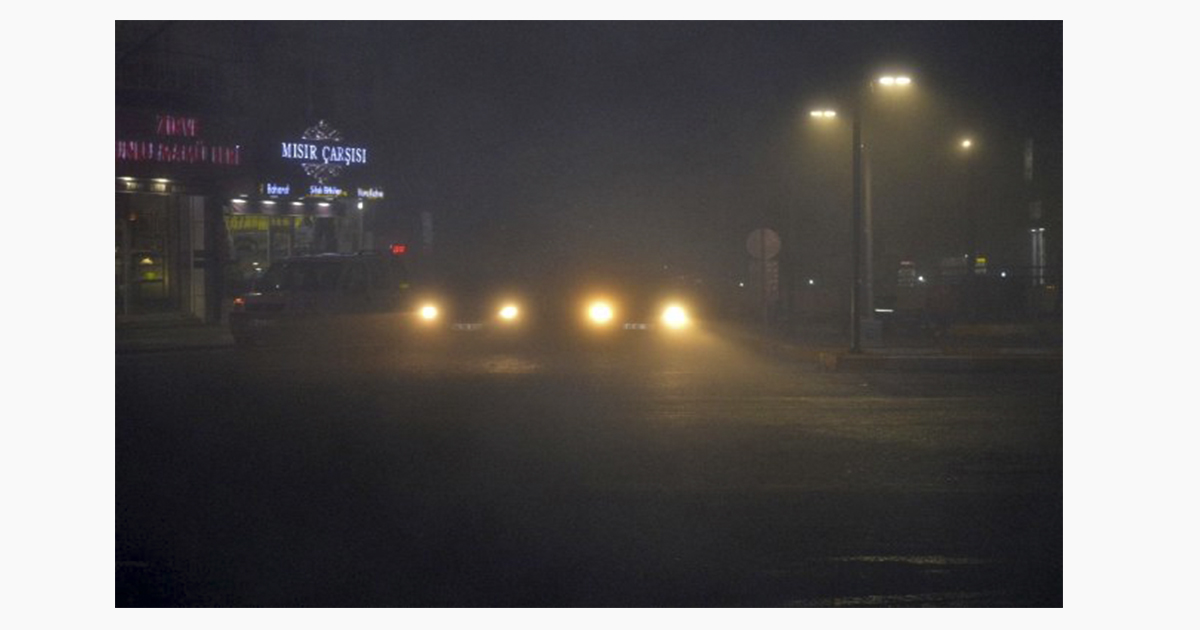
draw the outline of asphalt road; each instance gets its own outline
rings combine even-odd
[[[117,356],[116,603],[125,606],[1062,606],[1062,374],[836,374],[763,356],[710,333],[670,342],[641,333],[596,343],[491,342],[469,334],[415,348],[377,346],[319,350],[201,351]]]

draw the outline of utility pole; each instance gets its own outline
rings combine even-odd
[[[860,281],[862,274],[861,246],[863,205],[863,155],[861,123],[861,110],[862,100],[860,96],[854,106],[852,121],[853,164],[852,169],[853,182],[852,205],[852,239],[851,254],[853,258],[850,301],[851,335],[850,353],[861,353],[860,340],[860,325],[859,302]]]

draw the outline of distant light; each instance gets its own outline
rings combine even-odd
[[[833,118],[837,116],[837,112],[833,110],[814,110],[810,112],[810,116],[814,118]]]
[[[242,204],[246,203],[245,200],[241,199],[233,199],[232,202],[236,204]]]
[[[807,284],[811,286],[815,285],[815,280],[812,279],[808,279]]]
[[[883,313],[885,314],[894,313],[894,309],[877,308],[873,310],[877,313]]]
[[[427,321],[431,321],[437,319],[438,315],[438,309],[432,305],[425,305],[420,310],[420,314],[421,318]]]
[[[405,254],[407,250],[407,246],[404,244],[392,244],[390,248],[390,254],[397,256]]]
[[[140,260],[139,263],[142,265],[150,265],[154,264],[152,258],[148,256]]]
[[[918,276],[918,281],[923,283],[924,282],[926,281],[925,277],[923,276]]]
[[[910,77],[904,76],[900,76],[902,77],[897,77],[895,81],[897,85],[904,86],[910,85],[912,81]]]
[[[887,76],[879,78],[879,84],[886,86],[891,86],[896,83],[896,79],[894,77]]]
[[[738,286],[740,287],[744,287],[745,285],[745,283],[743,282],[738,282]]]
[[[357,208],[361,211],[364,207],[363,201],[359,200],[357,204]]]
[[[517,306],[509,304],[500,309],[499,316],[503,319],[509,321],[515,320],[519,314],[519,310]]]
[[[266,205],[275,205],[276,202],[271,200],[264,200],[262,203]]]
[[[589,307],[588,316],[595,324],[607,324],[612,320],[614,315],[612,307],[606,303],[602,302],[596,302]]]
[[[303,204],[303,203],[298,201],[295,201],[291,202],[291,205],[296,206],[302,206]]]
[[[961,147],[965,149],[970,149],[973,145],[972,140],[968,139],[964,139],[961,143]]]
[[[1007,276],[1007,272],[1005,271],[1001,271],[1000,273],[1000,277],[1002,278],[1006,278]]]
[[[689,319],[686,312],[681,306],[675,305],[670,305],[664,312],[662,318],[663,323],[670,328],[679,329],[688,325]]]

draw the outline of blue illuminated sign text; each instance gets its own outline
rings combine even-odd
[[[347,165],[367,163],[367,149],[358,147],[345,147],[337,145],[322,145],[298,142],[283,142],[281,146],[281,154],[284,159],[308,162],[318,162],[326,164],[338,164]]]

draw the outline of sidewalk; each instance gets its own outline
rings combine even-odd
[[[118,316],[116,322],[116,354],[231,348],[235,344],[226,324],[205,324],[197,319],[177,314],[165,314],[128,317]]]
[[[978,372],[1001,371],[1062,371],[1062,347],[1013,343],[1017,339],[1007,330],[989,337],[986,331],[974,331],[970,338],[950,338],[942,340],[940,345],[931,343],[919,345],[863,347],[859,353],[850,353],[847,342],[830,338],[817,341],[799,342],[782,335],[763,334],[755,329],[727,325],[720,327],[721,334],[772,356],[813,365],[824,371],[907,371]]]
[[[817,360],[820,368],[827,371],[893,371],[958,372],[997,372],[1008,371],[1049,372],[1062,370],[1062,350],[1042,350],[1026,348],[958,348],[915,352],[881,349],[865,349],[859,353],[851,353],[847,350],[819,352]]]

